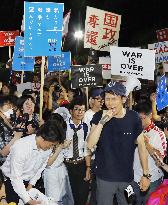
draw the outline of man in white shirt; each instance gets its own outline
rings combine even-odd
[[[81,98],[77,98],[72,101],[70,107],[71,118],[67,120],[67,127],[66,140],[70,140],[72,141],[70,145],[67,149],[64,150],[65,160],[65,164],[67,168],[70,182],[74,199],[75,205],[85,205],[87,200],[89,191],[90,169],[90,162],[91,158],[89,150],[87,148],[86,144],[86,140],[88,132],[88,128],[86,123],[83,122],[83,119],[85,111],[85,101]]]
[[[166,150],[167,144],[165,134],[151,121],[152,115],[152,109],[151,105],[145,102],[145,103],[138,104],[135,108],[135,109],[139,114],[140,117],[142,121],[142,123],[144,135],[146,142],[146,147],[148,151],[148,163],[149,173],[148,177],[147,174],[145,177],[149,178],[151,182],[150,184],[150,188],[144,193],[145,192],[142,193],[138,184],[143,173],[142,170],[142,165],[141,167],[138,150],[136,147],[134,158],[134,191],[136,195],[136,200],[135,205],[145,205],[150,193],[154,191],[161,184],[163,177],[163,173],[161,169],[157,166],[153,157],[154,152],[155,153],[159,154],[160,157],[164,158],[166,154]]]
[[[10,153],[7,158],[1,169],[6,178],[5,185],[7,202],[14,202],[18,204],[20,198],[24,203],[32,205],[36,204],[40,204],[40,202],[35,200],[31,199],[27,191],[32,188],[40,177],[42,172],[46,166],[50,155],[52,151],[52,147],[57,144],[63,142],[65,138],[66,128],[66,124],[62,117],[58,114],[54,114],[57,116],[54,120],[49,120],[44,124],[40,127],[36,135],[34,134],[23,138],[17,141],[11,148]]]

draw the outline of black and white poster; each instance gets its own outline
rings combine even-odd
[[[95,87],[101,85],[102,85],[102,65],[96,64],[94,65],[81,65],[71,66],[71,72],[72,88],[87,87]]]

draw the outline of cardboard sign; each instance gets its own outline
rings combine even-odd
[[[15,42],[14,53],[13,58],[12,69],[16,71],[34,71],[34,64],[35,58],[33,57],[24,57],[24,38],[20,36],[17,36],[15,41],[17,42]]]
[[[63,16],[64,4],[62,3],[54,3],[28,2],[24,2],[24,15],[25,35],[24,33],[25,39],[25,56],[51,56],[60,55],[61,53],[62,38],[63,22]]]
[[[110,51],[110,45],[118,45],[119,31],[120,31],[121,17],[120,15],[109,12],[94,8],[90,7],[87,7],[86,17],[85,24],[84,46],[84,48],[92,48],[96,50],[105,51]]]
[[[78,65],[76,66],[71,66],[72,87],[74,88],[85,87],[92,87],[102,85],[102,66],[100,65]]]
[[[133,77],[151,80],[154,80],[155,60],[155,51],[146,49],[142,49],[123,47],[110,47],[111,61],[111,71],[112,75],[131,76],[135,76]]]
[[[99,57],[99,64],[102,64],[102,75],[103,79],[111,79],[111,58],[109,57]]]
[[[157,110],[159,111],[163,109],[168,106],[168,94],[166,84],[166,79],[165,75],[160,78],[160,82],[158,84],[157,91],[156,100],[157,106]]]
[[[19,36],[19,30],[15,30],[17,31],[0,31],[0,45],[1,47],[8,46],[14,46],[15,42],[16,35],[17,36]]]
[[[71,61],[71,56],[70,52],[63,52],[62,51],[61,56],[49,56],[48,59],[48,71],[53,71],[68,70],[70,69]]]
[[[162,41],[164,42],[160,42],[152,44],[148,44],[148,49],[152,50],[156,50],[156,54],[155,59],[156,63],[167,62],[168,60],[168,41]]]

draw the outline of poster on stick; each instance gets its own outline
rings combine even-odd
[[[167,62],[168,60],[168,41],[162,41],[164,42],[160,42],[152,44],[148,44],[148,49],[153,50],[157,51],[156,52],[155,59],[156,63]]]
[[[62,40],[63,20],[63,16],[64,4],[62,3],[52,3],[44,2],[46,3],[36,2],[24,2],[24,23],[25,29],[24,33],[25,41],[25,56],[51,56],[60,55],[61,53]]]
[[[48,71],[54,71],[69,70],[71,65],[71,53],[69,52],[63,52],[62,51],[61,56],[49,56],[48,59]]]
[[[15,42],[14,53],[13,58],[12,69],[16,71],[34,71],[34,66],[35,58],[33,57],[24,57],[24,38],[21,36],[17,36]]]
[[[112,75],[131,76],[138,78],[152,80],[154,80],[155,60],[155,51],[153,50],[143,49],[124,47],[119,47],[112,46],[110,47],[111,63],[111,73]]]
[[[0,31],[0,47],[10,46],[14,46],[15,42],[16,35],[17,36],[19,36],[19,30],[15,30],[17,31]]]
[[[94,64],[96,65],[81,65],[71,66],[71,74],[72,86],[73,88],[86,87],[91,87],[98,86],[102,85],[102,65]]]
[[[114,45],[117,46],[118,44],[119,35],[121,20],[121,16],[117,14],[102,10],[87,6],[86,16],[85,25],[84,45],[84,48],[92,48],[96,50],[105,51],[110,51],[110,45]]]

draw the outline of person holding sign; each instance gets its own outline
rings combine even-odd
[[[87,140],[87,145],[89,149],[93,149],[97,145],[95,153],[95,171],[97,179],[97,205],[112,205],[114,195],[116,194],[118,203],[120,205],[126,205],[128,204],[124,195],[124,190],[129,184],[133,179],[133,165],[134,153],[136,146],[137,141],[139,153],[142,164],[143,172],[140,181],[140,186],[142,191],[146,191],[150,184],[150,180],[145,176],[148,176],[148,170],[147,151],[145,145],[144,138],[142,132],[143,130],[141,121],[137,113],[131,110],[126,110],[123,106],[126,100],[126,87],[118,82],[111,82],[104,88],[104,96],[105,104],[108,110],[103,110],[96,113],[93,117],[92,122],[92,126],[90,134]]]

